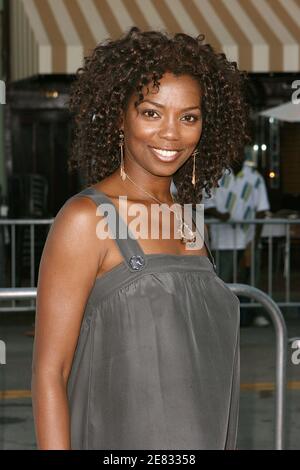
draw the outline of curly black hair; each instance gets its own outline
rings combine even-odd
[[[195,187],[191,184],[192,166],[192,158],[188,159],[172,176],[178,191],[177,201],[182,204],[189,203],[197,204],[201,201],[203,187],[210,196],[210,189],[218,186],[218,181],[226,169],[236,162],[243,159],[244,145],[250,141],[249,130],[249,109],[246,96],[247,73],[238,69],[236,62],[229,62],[224,53],[217,53],[211,45],[203,43],[205,36],[201,34],[194,38],[186,34],[178,33],[172,36],[165,32],[153,31],[145,32],[134,26],[127,33],[117,40],[106,40],[95,47],[90,56],[85,57],[83,67],[79,68],[71,88],[69,107],[74,116],[75,129],[71,153],[68,163],[68,170],[82,169],[89,184],[93,184],[113,173],[120,166],[119,149],[119,126],[121,114],[133,93],[137,96],[136,105],[144,99],[142,92],[143,88],[152,82],[154,87],[159,87],[159,80],[167,71],[177,75],[189,75],[199,82],[202,94],[203,131],[198,146],[199,155],[196,159],[196,182]]]

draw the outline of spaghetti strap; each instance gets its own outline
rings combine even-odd
[[[105,194],[91,187],[89,187],[74,195],[77,196],[86,196],[93,200],[97,206],[102,205],[102,212],[104,216],[107,211],[109,215],[107,221],[110,229],[121,253],[127,265],[128,269],[132,272],[143,270],[147,265],[147,259],[143,250],[131,232],[128,226],[120,215],[117,209],[109,197]],[[111,220],[111,214],[110,209],[113,209],[114,220]],[[105,205],[109,205],[109,207],[105,207]],[[119,237],[121,233],[123,237]]]

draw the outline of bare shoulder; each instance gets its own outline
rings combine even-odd
[[[88,223],[92,224],[95,220],[96,214],[96,206],[94,202],[88,197],[84,196],[72,196],[66,201],[57,214],[55,218],[55,223],[66,221],[66,219],[73,221],[77,223],[84,222],[84,224]]]
[[[102,214],[96,214],[97,207],[91,199],[83,196],[71,197],[66,201],[57,214],[52,225],[48,238],[54,241],[57,239],[64,242],[72,244],[75,250],[74,255],[78,248],[81,252],[85,247],[93,251],[95,258],[104,256],[106,247],[104,243],[100,241],[96,234],[96,227]]]
[[[59,278],[63,284],[72,283],[75,288],[77,284],[81,291],[88,292],[93,284],[95,278],[100,264],[106,253],[106,247],[105,240],[101,240],[97,237],[96,230],[99,215],[96,215],[96,206],[93,201],[86,197],[71,197],[66,201],[57,214],[48,234],[44,247],[40,265],[39,276],[39,287],[52,285],[56,285]]]

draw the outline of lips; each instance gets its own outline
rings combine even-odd
[[[150,148],[153,153],[160,161],[169,162],[176,160],[176,159],[180,153],[180,150],[176,149],[165,149],[150,147]]]

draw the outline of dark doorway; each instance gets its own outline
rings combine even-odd
[[[9,218],[24,219],[53,219],[67,199],[79,191],[81,187],[80,178],[77,174],[68,172],[67,164],[72,136],[72,121],[66,105],[67,97],[68,82],[63,80],[61,85],[54,83],[46,84],[40,78],[37,84],[31,83],[18,84],[11,87],[6,112],[5,134],[6,150],[6,165],[8,196]],[[15,230],[15,243],[13,235],[10,236],[10,241],[6,248],[8,269],[7,274],[8,286],[12,277],[11,267],[15,260],[15,286],[36,286],[40,258],[50,225],[35,225],[34,236],[34,263],[31,256],[31,234],[29,225],[17,224]],[[34,265],[34,276],[32,269]]]
[[[47,207],[45,209],[45,213],[39,215],[45,217],[54,217],[60,208],[69,197],[76,192],[78,187],[77,179],[74,175],[68,174],[67,167],[68,154],[71,140],[71,127],[69,115],[66,110],[56,109],[19,110],[12,110],[11,121],[12,165],[12,175],[20,177],[30,174],[40,175],[44,177],[48,185]],[[22,217],[31,215],[30,214],[17,214]],[[14,200],[14,204],[18,202]],[[20,201],[21,206],[23,201]]]

